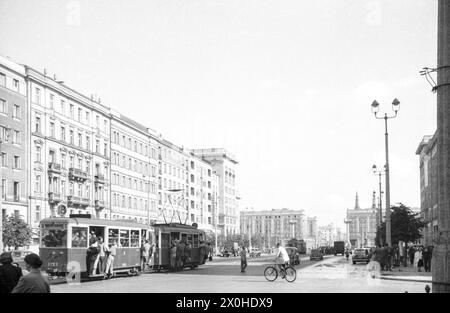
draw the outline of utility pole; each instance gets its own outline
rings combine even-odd
[[[438,173],[438,232],[433,252],[432,265],[432,293],[450,293],[450,251],[449,246],[450,242],[449,238],[450,230],[450,126],[450,35],[450,1],[442,0],[438,0],[438,41],[437,64],[437,85],[435,89],[437,92],[437,137]]]

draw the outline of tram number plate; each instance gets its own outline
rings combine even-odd
[[[58,265],[58,263],[56,262],[48,262],[48,267],[57,267]]]

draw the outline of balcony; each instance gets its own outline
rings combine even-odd
[[[68,206],[71,207],[84,208],[88,206],[89,206],[89,199],[76,196],[68,196],[67,198],[68,202]]]
[[[63,199],[60,193],[50,192],[48,193],[49,197],[49,203],[52,204],[56,204],[63,201]]]
[[[103,174],[97,174],[94,176],[95,182],[96,185],[101,184],[105,184],[106,180],[105,182],[105,175]]]
[[[54,174],[61,174],[61,165],[53,162],[49,162],[48,167],[48,172],[49,176],[52,176]]]
[[[106,206],[106,204],[104,200],[95,200],[95,209],[99,211],[104,209]]]
[[[84,182],[85,181],[88,179],[88,174],[82,170],[75,168],[70,168],[69,171],[69,179],[72,180]]]

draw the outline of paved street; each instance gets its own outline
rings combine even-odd
[[[367,293],[396,292],[424,293],[426,283],[403,281],[382,280],[370,278],[365,264],[354,265],[348,262],[341,256],[328,256],[322,261],[316,261],[302,260],[301,265],[297,266],[297,281],[290,283],[279,278],[274,282],[267,282],[263,275],[264,269],[270,262],[266,260],[249,260],[246,273],[240,273],[240,261],[236,259],[225,260],[221,259],[210,262],[195,270],[187,270],[175,273],[148,273],[135,277],[123,277],[102,281],[87,282],[80,285],[73,285],[61,284],[52,286],[52,292],[58,293],[137,292],[153,293],[157,292],[174,293],[183,292],[206,293],[249,293],[270,293],[274,292],[287,293],[330,292],[349,293],[356,292]]]

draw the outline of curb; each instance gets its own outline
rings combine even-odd
[[[413,279],[409,279],[401,277],[386,277],[382,276],[377,279],[389,280],[400,281],[414,282],[425,283],[432,283],[432,280],[425,280]]]

